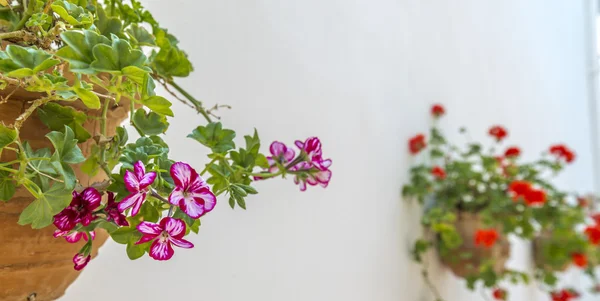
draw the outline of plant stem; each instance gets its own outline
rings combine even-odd
[[[32,15],[33,14],[34,6],[32,3],[26,3],[28,4],[25,12],[24,12],[22,17],[18,24],[16,25],[15,30],[19,30],[23,28],[28,20]]]
[[[19,30],[15,31],[2,33],[0,33],[0,40],[8,39],[21,38],[25,37],[25,36],[29,33],[23,30]]]
[[[151,192],[150,190],[152,196],[157,199],[168,204],[170,204],[170,202],[159,194],[158,193],[155,189],[151,188]]]
[[[197,100],[191,95],[181,87],[174,82],[173,80],[171,80],[167,81],[167,83],[177,90],[180,93],[185,97],[194,105],[196,109],[207,121],[207,122],[211,123],[212,121],[209,115],[203,107],[201,102]]]
[[[15,120],[14,127],[17,131],[21,128],[23,124],[36,109],[41,106],[51,101],[55,100],[55,96],[50,96],[38,99],[37,99],[33,102],[31,106]]]
[[[102,136],[106,137],[107,133],[107,122],[108,109],[110,105],[110,99],[105,99],[102,113],[102,117],[100,121],[101,127],[101,132]],[[106,145],[100,145],[101,150],[100,153],[100,161],[101,159],[100,165],[103,170],[110,179],[111,177],[111,172],[108,167],[106,163]]]

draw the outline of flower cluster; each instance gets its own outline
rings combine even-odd
[[[267,157],[269,165],[267,172],[260,173],[254,177],[258,180],[274,177],[280,175],[290,174],[294,175],[294,182],[299,186],[301,191],[306,191],[307,185],[314,186],[319,185],[326,188],[330,181],[332,174],[331,170],[329,169],[332,164],[332,160],[323,158],[321,142],[318,137],[311,137],[303,141],[296,141],[295,144],[299,151],[298,157],[292,148],[288,148],[284,143],[277,141],[273,142],[269,147],[271,155]]]
[[[504,278],[526,282],[529,277],[525,272],[510,270],[503,266],[508,258],[506,254],[510,246],[504,243],[506,236],[513,235],[528,240],[538,239],[542,233],[557,236],[553,231],[567,236],[568,245],[552,244],[560,250],[544,249],[539,252],[551,255],[551,264],[545,264],[557,269],[570,263],[586,269],[590,264],[589,255],[581,234],[574,233],[572,229],[557,229],[563,225],[570,225],[581,217],[581,207],[569,205],[570,194],[562,191],[553,186],[547,177],[555,175],[576,158],[574,152],[564,145],[553,145],[536,161],[526,162],[522,159],[523,149],[519,145],[502,146],[509,137],[509,132],[503,125],[496,125],[484,130],[492,139],[488,148],[480,143],[469,141],[464,148],[449,143],[436,122],[448,112],[443,106],[436,104],[431,109],[434,125],[428,134],[419,133],[408,140],[408,150],[411,155],[428,154],[427,160],[420,156],[410,171],[410,182],[403,187],[403,196],[416,199],[426,207],[421,223],[436,235],[417,240],[413,252],[415,259],[422,262],[425,257],[421,255],[432,246],[436,246],[442,259],[458,277],[467,277],[470,289],[480,280],[486,287],[493,288]],[[536,272],[536,278],[551,287],[555,287],[553,270],[540,268]],[[587,227],[586,232],[590,241],[600,245],[600,223]],[[493,291],[494,300],[507,300],[506,291],[498,288]],[[461,258],[472,247],[491,250],[487,252],[472,252],[469,257]],[[466,134],[467,130],[462,128],[461,133]],[[464,135],[470,140],[470,135]]]
[[[226,172],[221,172],[218,166],[211,162],[203,172],[210,172],[212,177],[205,181],[199,173],[187,163],[174,162],[168,166],[162,167],[157,164],[146,165],[140,160],[133,162],[129,168],[124,167],[120,176],[121,181],[114,180],[112,185],[100,188],[90,187],[72,192],[72,198],[69,205],[53,217],[56,228],[55,237],[64,237],[69,243],[76,243],[83,238],[86,242],[73,259],[76,271],[83,269],[91,259],[92,241],[95,234],[94,230],[100,227],[125,236],[112,236],[118,242],[128,244],[128,255],[135,252],[135,259],[147,251],[151,258],[162,261],[172,258],[174,254],[173,246],[190,249],[194,245],[183,238],[190,230],[197,233],[200,218],[214,209],[217,203],[217,195],[226,192],[230,194],[230,199],[238,202],[245,208],[243,197],[257,192],[247,184],[252,179],[266,179],[289,174],[294,175],[296,183],[305,191],[307,185],[327,187],[332,175],[330,168],[332,160],[323,157],[321,142],[318,138],[312,137],[303,141],[296,141],[296,145],[299,149],[297,157],[295,151],[277,140],[270,145],[271,156],[263,157],[267,170],[256,174],[246,169],[239,169],[238,178],[222,179]],[[255,158],[261,159],[256,149],[258,145],[253,142]],[[161,214],[162,210],[168,210],[166,217]],[[208,184],[212,181],[216,194]],[[235,180],[240,183],[230,183]],[[106,202],[102,201],[104,195]]]

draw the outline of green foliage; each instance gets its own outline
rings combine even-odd
[[[106,72],[116,74],[122,74],[124,68],[129,67],[134,67],[151,72],[149,68],[144,66],[147,59],[143,52],[137,49],[133,49],[129,43],[125,40],[121,39],[114,35],[112,37],[112,45],[99,44],[93,47],[93,53],[95,60],[89,65],[94,69],[101,72]]]
[[[133,123],[138,130],[145,135],[156,135],[164,133],[167,129],[169,125],[164,115],[161,115],[154,112],[146,112],[142,109],[138,109],[133,116]]]
[[[9,172],[1,170],[0,171],[0,201],[7,201],[11,199],[15,193],[16,191],[16,184],[12,178]]]
[[[65,125],[64,132],[53,131],[45,136],[53,143],[55,151],[52,157],[52,162],[53,166],[59,174],[61,174],[64,180],[66,188],[74,188],[75,186],[76,178],[73,170],[69,164],[78,164],[86,160],[77,144],[74,133],[68,126]]]
[[[57,56],[69,62],[71,71],[86,74],[92,74],[97,72],[90,66],[95,59],[93,52],[94,47],[98,45],[111,45],[110,40],[104,36],[90,30],[84,30],[82,31],[68,31],[61,33],[61,38],[68,45],[56,51],[56,56]]]
[[[75,4],[62,0],[55,0],[51,6],[52,10],[60,16],[64,20],[68,23],[75,26],[91,24],[94,18],[91,12],[87,11],[83,8]]]
[[[3,148],[10,145],[11,144],[17,139],[17,134],[16,130],[8,128],[4,124],[0,123],[0,155]]]
[[[66,126],[73,130],[75,137],[78,141],[80,143],[87,141],[91,136],[89,132],[83,127],[83,123],[87,120],[86,114],[78,111],[73,108],[64,106],[54,103],[49,103],[37,110],[38,115],[41,121],[52,131],[62,131]]]
[[[42,193],[37,199],[24,209],[19,218],[18,223],[21,225],[26,225],[31,224],[32,229],[38,229],[43,228],[51,224],[53,220],[53,216],[58,213],[63,209],[67,207],[71,200],[71,191],[63,185],[59,183],[55,183],[50,189]]]
[[[222,128],[222,124],[219,122],[209,123],[207,126],[200,126],[195,129],[188,137],[192,138],[209,148],[216,153],[223,153],[235,148],[235,144],[233,141],[236,135],[233,130],[225,129]]]
[[[8,45],[5,52],[0,52],[0,71],[7,72],[7,76],[11,77],[20,78],[27,77],[46,70],[58,64],[60,61],[52,58],[52,55],[35,47],[23,47],[16,45]]]

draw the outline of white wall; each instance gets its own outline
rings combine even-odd
[[[469,126],[475,139],[483,139],[490,123],[505,124],[511,131],[510,143],[521,145],[530,159],[553,142],[566,142],[577,150],[578,160],[557,183],[568,189],[591,190],[593,185],[586,77],[586,33],[584,29],[584,1],[544,0],[353,0],[256,1],[224,0],[146,0],[146,4],[160,21],[181,39],[182,47],[189,50],[197,73],[181,82],[208,104],[231,104],[234,110],[221,112],[225,124],[243,133],[257,127],[265,144],[276,139],[290,143],[296,139],[318,134],[323,141],[325,154],[334,159],[332,183],[328,189],[313,188],[301,194],[291,181],[276,180],[256,184],[261,193],[249,201],[247,212],[229,209],[225,198],[212,213],[203,218],[200,235],[189,237],[197,247],[191,250],[178,250],[173,260],[165,264],[146,258],[131,262],[126,257],[124,246],[108,242],[61,301],[90,300],[323,301],[339,300],[356,301],[432,301],[423,288],[418,265],[412,264],[408,250],[418,232],[418,207],[402,200],[399,195],[412,160],[406,150],[406,139],[429,128],[428,108],[432,102],[444,102],[450,114],[442,121],[452,133],[461,126]],[[203,147],[183,137],[204,120],[183,106],[175,104],[177,116],[166,138],[173,145],[172,156],[201,168],[206,160]],[[483,300],[479,294],[468,293],[446,269],[434,266],[436,281],[448,301]],[[510,263],[514,268],[530,266],[528,245],[516,243]],[[515,301],[538,300],[533,289],[522,287],[511,290]]]

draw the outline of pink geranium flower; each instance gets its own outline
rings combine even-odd
[[[298,174],[295,175],[294,180],[295,184],[299,185],[301,191],[306,191],[307,187],[307,184],[314,186],[319,185],[325,188],[327,187],[331,178],[332,174],[331,170],[318,170],[312,169],[309,163],[305,162],[301,162],[290,170],[295,171],[306,171],[306,173]]]
[[[94,188],[90,187],[78,194],[75,190],[72,194],[73,198],[69,206],[56,215],[54,217],[54,225],[59,229],[63,231],[70,231],[80,222],[83,226],[87,226],[96,218],[93,214],[93,211],[100,206],[101,198],[101,194]]]
[[[118,203],[115,202],[115,197],[113,192],[107,192],[108,196],[108,201],[104,209],[106,213],[108,222],[109,221],[114,221],[116,225],[123,226],[129,226],[129,224],[121,210],[118,209]]]
[[[306,155],[307,159],[312,165],[321,170],[326,170],[330,167],[332,163],[332,159],[323,159],[322,154],[321,143],[318,137],[310,137],[303,142],[298,140],[294,144]]]
[[[172,164],[170,172],[176,186],[172,193],[169,196],[169,201],[171,204],[179,206],[186,214],[193,218],[198,218],[210,211],[216,206],[216,198],[207,184],[190,165],[182,162]]]
[[[134,164],[134,173],[126,169],[124,180],[126,187],[131,194],[124,198],[118,205],[118,210],[122,212],[131,207],[133,207],[131,213],[132,216],[136,215],[139,211],[142,204],[145,200],[149,190],[148,187],[153,183],[157,176],[156,172],[150,172],[146,173],[145,167],[141,161],[139,161]]]
[[[167,260],[173,257],[174,251],[171,245],[174,245],[183,248],[193,248],[194,245],[190,242],[183,239],[186,231],[186,225],[182,220],[169,217],[166,217],[161,220],[159,224],[144,221],[137,226],[138,231],[142,233],[142,238],[135,244],[140,244],[152,241],[149,254],[154,260]]]
[[[89,255],[85,256],[84,254],[78,253],[73,257],[74,269],[78,271],[79,271],[83,269],[88,263],[91,259],[91,256]]]
[[[270,166],[269,172],[274,173],[278,172],[279,168],[277,164],[284,165],[292,161],[295,157],[295,153],[293,149],[289,148],[284,144],[275,140],[270,146],[270,151],[272,155],[267,157],[268,162]]]
[[[55,230],[53,236],[56,238],[60,237],[64,237],[66,241],[70,243],[74,243],[79,242],[82,238],[86,241],[88,241],[88,237],[86,232],[80,232],[74,231],[70,233],[68,232],[70,231]],[[90,234],[93,240],[95,237],[95,233],[93,230]]]

